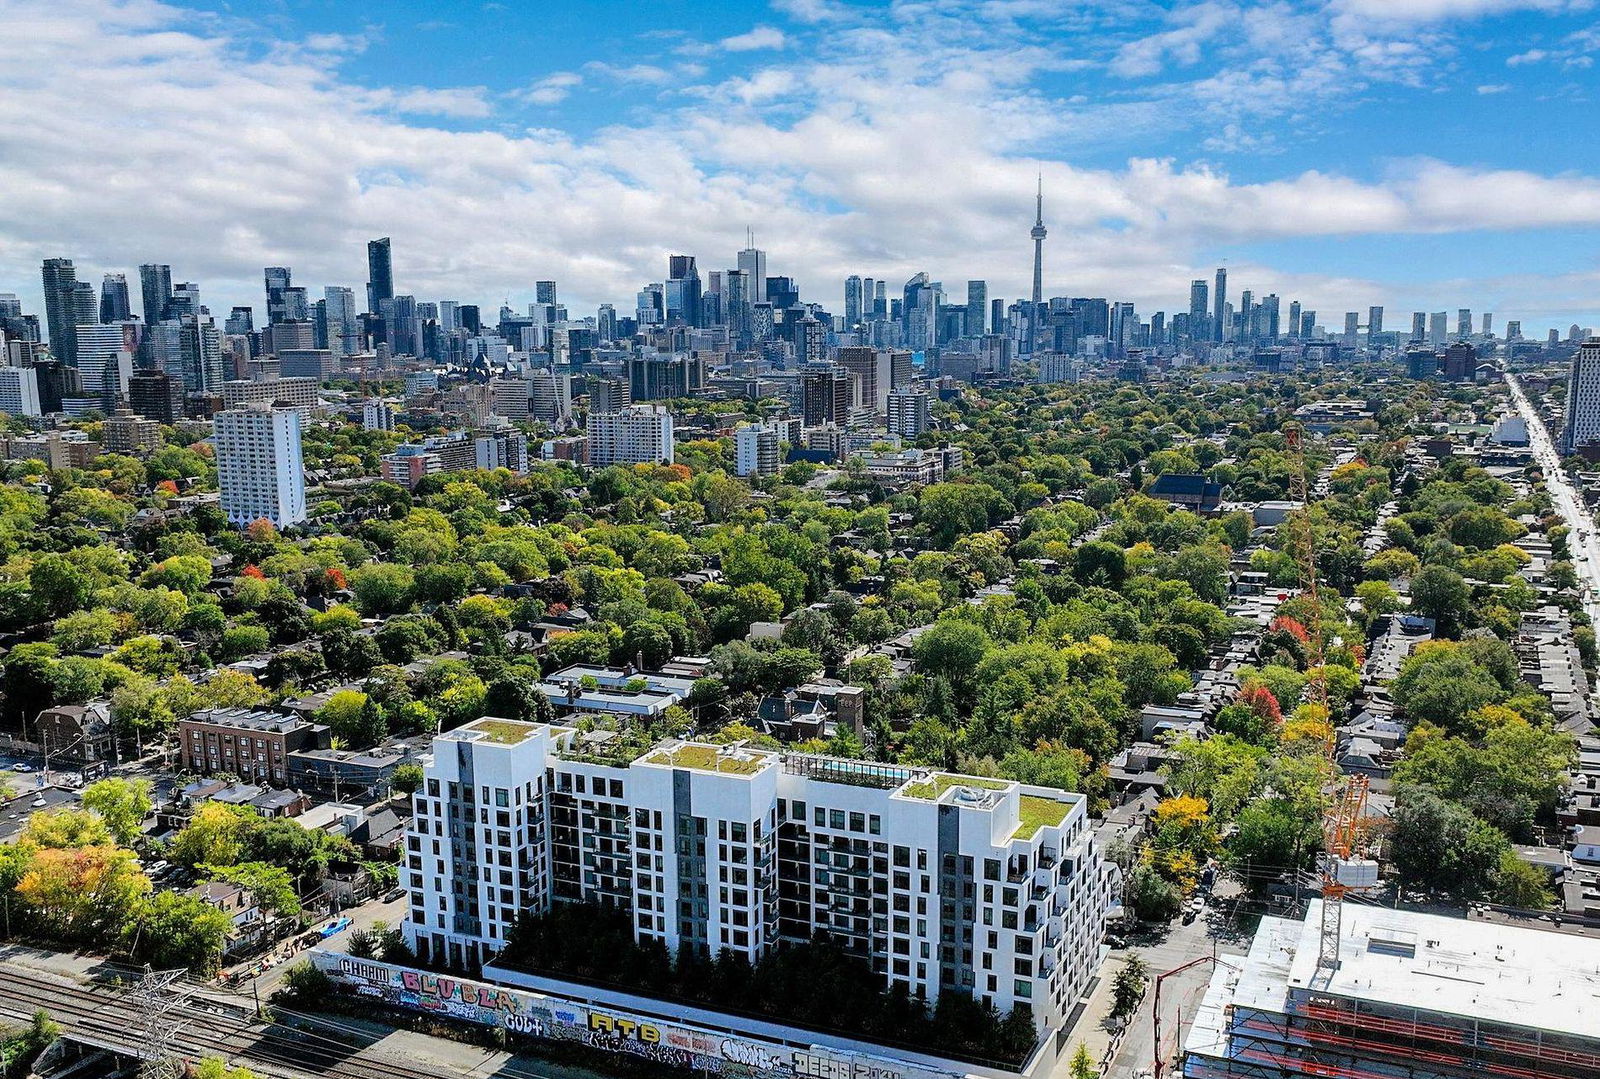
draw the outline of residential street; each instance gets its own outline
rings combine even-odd
[[[1546,476],[1546,484],[1555,508],[1572,529],[1568,541],[1586,610],[1595,624],[1600,625],[1600,569],[1600,535],[1597,535],[1593,519],[1560,466],[1560,457],[1551,435],[1514,375],[1507,374],[1506,380],[1513,399],[1527,424],[1531,447]]]

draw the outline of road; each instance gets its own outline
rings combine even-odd
[[[1527,424],[1531,448],[1545,475],[1546,486],[1556,510],[1571,529],[1568,542],[1586,611],[1595,625],[1600,626],[1600,548],[1600,539],[1589,511],[1561,468],[1559,454],[1540,416],[1527,397],[1515,376],[1508,373],[1505,377],[1514,403]]]
[[[1233,919],[1217,907],[1208,905],[1204,913],[1189,925],[1176,921],[1162,938],[1147,944],[1138,944],[1127,951],[1141,956],[1149,968],[1151,985],[1132,1020],[1127,1035],[1107,1072],[1107,1079],[1129,1079],[1152,1067],[1154,1039],[1153,1018],[1155,977],[1195,960],[1215,954],[1227,959],[1244,953],[1250,940],[1236,931]],[[1212,962],[1202,962],[1168,979],[1162,987],[1162,1041],[1170,1053],[1178,1041],[1180,1019],[1185,1032],[1214,969]],[[1108,962],[1100,975],[1107,981],[1114,979],[1126,953],[1118,952]]]

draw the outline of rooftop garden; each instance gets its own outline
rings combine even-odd
[[[1060,825],[1064,820],[1069,809],[1067,804],[1051,799],[1025,794],[1019,797],[1019,825],[1012,838],[1030,840],[1043,827]]]
[[[484,718],[470,725],[465,729],[483,734],[487,740],[503,745],[516,745],[527,739],[538,729],[538,725],[524,722],[492,718]]]
[[[962,776],[939,773],[926,780],[908,783],[901,791],[905,796],[923,800],[937,801],[948,790],[954,787],[965,787],[983,790],[1006,790],[1010,785],[1008,781],[969,776]]]
[[[722,747],[693,743],[682,743],[674,747],[664,749],[651,758],[652,763],[727,774],[753,775],[767,763],[768,755],[737,751],[729,752]]]

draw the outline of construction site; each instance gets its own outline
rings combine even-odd
[[[1190,1079],[1459,1079],[1490,1076],[1512,1079],[1592,1079],[1600,1074],[1600,940],[1561,932],[1345,903],[1335,940],[1325,939],[1322,902],[1312,902],[1304,920],[1265,918],[1244,960],[1218,964],[1183,1047],[1183,1074]]]

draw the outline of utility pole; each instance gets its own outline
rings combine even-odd
[[[170,1045],[176,1029],[165,1017],[182,1002],[182,995],[168,991],[187,973],[185,969],[154,972],[147,963],[144,975],[132,990],[133,1002],[139,1008],[143,1039],[139,1054],[141,1061],[138,1079],[176,1079],[182,1073],[170,1054]]]

